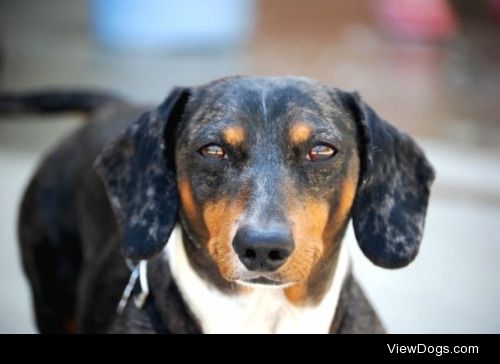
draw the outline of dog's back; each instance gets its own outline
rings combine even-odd
[[[19,221],[19,233],[23,266],[32,287],[37,324],[41,333],[62,333],[75,332],[76,328],[81,332],[97,332],[109,325],[110,305],[102,304],[111,296],[119,296],[129,273],[121,254],[117,233],[117,227],[102,183],[91,166],[101,149],[124,128],[136,119],[143,110],[129,105],[113,97],[97,93],[72,92],[56,93],[49,92],[22,96],[0,96],[0,112],[13,114],[29,112],[45,113],[62,112],[84,112],[86,119],[85,124],[53,149],[43,160],[29,183],[21,205]],[[101,266],[101,259],[111,263],[115,255],[117,259],[113,274],[107,275],[99,271],[110,265]],[[105,286],[103,280],[116,278],[120,283]],[[96,302],[97,296],[89,292],[97,288],[104,294],[99,296],[100,301]],[[83,320],[87,313],[91,312],[93,320]]]

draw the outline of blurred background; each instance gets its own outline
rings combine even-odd
[[[391,271],[375,267],[364,258],[350,235],[348,239],[352,253],[355,272],[390,333],[500,333],[500,232],[500,6],[500,1],[494,0],[377,0],[336,1],[332,0],[91,0],[40,0],[34,1],[0,0],[0,90],[22,91],[52,87],[89,87],[113,91],[138,102],[159,103],[173,85],[195,85],[228,75],[297,75],[311,77],[348,91],[357,90],[379,114],[417,139],[438,172],[433,188],[421,253],[410,267]],[[79,117],[72,115],[45,117],[2,118],[0,127],[0,332],[35,333],[30,293],[22,271],[17,245],[16,224],[19,202],[26,184],[41,158],[61,138],[79,125]]]

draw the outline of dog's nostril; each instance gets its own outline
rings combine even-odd
[[[244,258],[250,259],[254,259],[256,258],[256,254],[255,250],[251,249],[246,249],[244,254]]]
[[[271,261],[279,261],[284,259],[284,257],[282,253],[278,250],[273,250],[269,252],[268,257]]]

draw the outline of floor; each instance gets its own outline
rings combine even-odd
[[[373,31],[373,25],[361,20],[339,25],[334,38],[294,39],[261,25],[249,47],[236,51],[195,53],[138,53],[109,52],[93,45],[86,28],[87,12],[85,1],[41,0],[33,3],[5,0],[0,3],[0,90],[23,90],[47,87],[88,87],[112,90],[139,102],[158,102],[173,85],[193,85],[231,74],[299,74],[319,79],[326,83],[350,90],[356,89],[381,114],[400,128],[413,135],[423,147],[437,172],[427,219],[424,239],[419,256],[409,267],[399,270],[385,270],[373,266],[360,252],[351,234],[346,237],[351,249],[355,272],[389,331],[395,333],[500,333],[500,286],[497,279],[500,275],[500,235],[497,230],[500,219],[500,106],[497,99],[500,92],[499,51],[492,45],[499,44],[497,35],[472,34],[450,44],[431,46],[401,44]],[[0,118],[0,288],[0,332],[35,333],[29,290],[23,275],[17,248],[16,223],[19,201],[30,176],[40,159],[60,138],[80,124],[75,116]]]

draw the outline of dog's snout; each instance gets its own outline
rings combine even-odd
[[[274,271],[283,265],[292,253],[294,248],[294,244],[289,230],[284,227],[279,227],[273,226],[272,228],[264,229],[259,229],[251,227],[243,227],[237,233],[233,241],[233,247],[239,258],[246,268],[251,271],[269,272]]]

